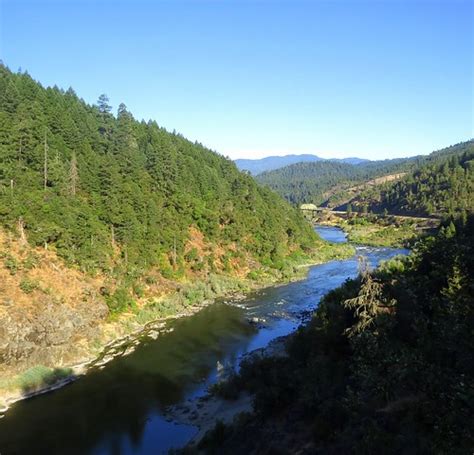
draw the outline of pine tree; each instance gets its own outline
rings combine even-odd
[[[97,104],[99,112],[103,114],[108,114],[111,112],[112,108],[109,103],[109,99],[107,95],[105,94],[101,94],[98,99]]]

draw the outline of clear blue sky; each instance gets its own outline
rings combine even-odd
[[[108,94],[115,108],[123,101],[137,118],[154,119],[162,126],[179,132],[233,158],[292,153],[315,153],[325,157],[357,156],[375,159],[424,153],[473,137],[473,2],[469,0],[407,0],[367,1],[347,0],[319,1],[223,0],[205,1],[195,0],[143,1],[79,0],[47,1],[0,0],[0,58],[14,71],[21,67],[45,85],[71,86],[88,102],[93,103],[102,92]]]

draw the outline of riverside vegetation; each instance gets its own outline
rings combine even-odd
[[[436,227],[440,219],[455,217],[466,218],[468,213],[474,211],[474,141],[471,140],[433,153],[426,157],[420,157],[389,163],[387,167],[370,163],[376,173],[382,170],[402,170],[409,171],[402,174],[392,174],[383,178],[376,178],[342,190],[338,188],[342,184],[333,182],[332,195],[323,203],[328,206],[345,201],[340,205],[335,207],[336,211],[346,210],[346,216],[329,212],[319,215],[319,223],[340,226],[348,235],[348,239],[355,244],[364,244],[374,246],[408,246],[414,242],[420,234]],[[314,198],[314,193],[304,180],[298,191],[306,191]],[[360,169],[346,175],[361,176]],[[288,173],[290,169],[283,168],[282,174]],[[304,178],[311,182],[310,174]],[[325,185],[323,177],[321,185]],[[339,178],[336,172],[335,179]]]
[[[216,387],[215,391],[228,400],[245,393],[254,395],[253,412],[241,415],[229,426],[219,421],[197,446],[184,449],[185,453],[359,453],[470,453],[474,444],[474,426],[471,418],[474,402],[474,346],[473,342],[474,312],[473,271],[474,230],[473,140],[432,154],[424,162],[397,181],[362,189],[356,196],[352,194],[339,209],[346,209],[346,218],[331,213],[326,223],[340,225],[354,243],[378,245],[405,245],[407,241],[414,247],[410,256],[389,261],[377,270],[370,271],[363,267],[360,276],[325,296],[309,323],[287,338],[285,356],[252,359],[243,363],[240,372]],[[401,215],[430,216],[443,219],[438,233],[428,232],[421,238],[413,237],[422,224],[432,228],[440,221],[389,215],[388,209]]]
[[[331,212],[324,212],[312,220],[314,223],[323,225],[340,227],[347,235],[347,240],[353,244],[380,247],[410,247],[421,237],[435,231],[441,221],[437,219],[432,219],[408,217],[401,217],[385,214],[379,215],[372,213],[362,213],[352,212],[349,206],[349,210],[346,215],[340,214],[335,214]]]
[[[111,340],[139,329],[150,320],[194,312],[198,305],[222,295],[298,276],[303,265],[351,255],[354,250],[349,246],[323,243],[299,213],[268,188],[261,187],[229,160],[150,121],[136,121],[123,103],[114,116],[105,94],[94,107],[86,104],[70,89],[44,88],[27,74],[0,66],[0,375],[0,393],[22,395],[70,376],[73,363],[91,359]],[[288,340],[288,358],[268,358],[242,364],[241,373],[217,388],[228,398],[245,391],[255,394],[255,414],[243,416],[233,426],[217,425],[196,450],[213,453],[273,453],[315,449],[327,453],[394,451],[461,453],[473,445],[471,416],[473,393],[472,280],[473,219],[468,214],[472,207],[472,141],[422,159],[378,164],[361,179],[376,177],[381,172],[406,172],[393,198],[388,197],[396,182],[352,201],[355,211],[370,212],[373,202],[390,201],[390,207],[415,213],[456,215],[458,219],[446,222],[437,237],[425,237],[408,258],[392,261],[374,273],[364,270],[359,279],[350,281],[324,298],[310,323]],[[346,184],[361,183],[359,177],[349,182],[327,181],[336,200],[342,202]],[[354,240],[370,230],[358,216],[351,235]],[[374,242],[386,237],[391,227],[383,225]],[[430,192],[441,196],[430,203]],[[434,176],[443,165],[443,177]]]
[[[417,230],[416,224],[411,221],[397,222],[388,217],[382,218],[370,216],[364,217],[353,217],[338,224],[348,235],[348,239],[351,243],[370,246],[395,247],[408,247],[416,241],[421,234]]]
[[[471,417],[474,403],[474,305],[474,215],[443,223],[438,235],[427,237],[418,243],[409,256],[390,260],[374,272],[363,267],[359,277],[330,292],[321,302],[309,323],[287,339],[285,357],[256,358],[242,364],[240,372],[215,388],[224,398],[234,399],[244,392],[254,394],[253,413],[243,414],[230,425],[219,423],[202,439],[198,446],[183,449],[183,453],[255,454],[306,453],[439,453],[462,454],[470,453],[474,444],[474,423]]]
[[[109,341],[137,329],[151,319],[189,313],[192,306],[226,293],[238,292],[267,283],[289,279],[302,273],[299,265],[352,255],[351,247],[326,244],[318,237],[300,214],[273,192],[258,185],[253,178],[239,171],[231,161],[175,132],[170,133],[153,121],[137,121],[122,103],[114,116],[107,97],[102,95],[95,106],[87,105],[72,89],[44,88],[25,72],[15,73],[0,64],[0,372],[3,378],[0,387],[9,393],[14,389],[30,390],[33,386],[50,384],[54,378],[64,376],[65,370],[55,370],[91,358]]]

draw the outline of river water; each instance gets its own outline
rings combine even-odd
[[[290,284],[267,288],[251,294],[239,302],[220,301],[205,308],[195,315],[169,322],[167,327],[174,330],[159,336],[156,340],[145,338],[134,353],[122,358],[117,358],[101,369],[97,369],[67,387],[15,404],[0,422],[0,455],[21,454],[47,454],[134,455],[167,453],[170,448],[183,446],[198,430],[194,427],[166,421],[163,410],[170,405],[180,403],[205,393],[206,388],[230,368],[235,368],[243,354],[266,345],[274,338],[291,333],[301,322],[304,313],[315,308],[323,295],[357,273],[359,255],[364,255],[371,266],[398,254],[407,254],[406,250],[386,248],[358,247],[356,256],[346,260],[330,262],[310,268],[307,278]],[[316,227],[322,237],[333,242],[344,242],[346,237],[340,229],[328,227]],[[256,324],[248,323],[254,318],[265,322]]]

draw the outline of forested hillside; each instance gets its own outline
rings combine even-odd
[[[296,265],[310,261],[324,261],[341,254],[342,248],[328,245],[317,236],[302,215],[271,190],[259,186],[252,177],[239,171],[234,163],[198,143],[192,143],[176,133],[170,133],[153,122],[137,121],[122,103],[114,116],[107,97],[103,94],[96,105],[88,105],[70,89],[44,88],[26,73],[14,73],[4,66],[0,67],[0,401],[49,384],[70,371],[55,368],[67,367],[93,359],[107,343],[140,329],[148,322],[179,314],[184,315],[220,296],[243,291],[265,283],[289,279],[302,272]],[[353,254],[349,246],[342,254]]]
[[[468,141],[434,152],[429,155],[409,158],[368,162],[355,165],[331,162],[300,163],[258,175],[257,180],[277,192],[292,204],[312,203],[345,209],[349,201],[354,209],[365,209],[381,212],[385,209],[393,213],[425,215],[451,213],[462,210],[472,209],[473,191],[473,179],[472,162],[474,142]],[[381,184],[378,180],[383,181],[384,176],[397,181],[403,172],[408,174],[398,182],[392,181]],[[378,183],[372,185],[371,180]]]
[[[342,193],[349,187],[383,175],[402,172],[412,168],[418,160],[418,156],[410,159],[398,159],[354,164],[331,161],[326,161],[311,163],[299,163],[272,171],[262,173],[256,177],[259,182],[275,191],[291,203],[297,205],[304,203],[314,203],[318,205],[327,200],[329,196],[338,193]]]
[[[358,279],[349,281],[323,298],[309,325],[300,328],[287,342],[288,357],[256,359],[243,365],[240,374],[220,386],[220,393],[235,398],[243,389],[254,394],[254,414],[243,416],[231,426],[218,425],[200,444],[201,453],[250,454],[296,453],[352,454],[409,453],[468,454],[474,445],[474,421],[472,417],[474,398],[474,339],[472,335],[474,320],[474,216],[445,224],[436,238],[425,238],[408,257],[391,260],[374,273],[363,268]]]
[[[123,103],[119,106],[117,115],[113,115],[107,97],[103,94],[96,105],[90,106],[78,97],[72,89],[64,91],[56,87],[44,88],[26,73],[13,73],[4,66],[0,66],[0,224],[34,246],[54,249],[62,258],[86,271],[97,270],[137,275],[155,266],[164,276],[180,276],[191,266],[197,270],[229,270],[241,264],[256,261],[272,267],[287,255],[310,247],[317,237],[299,215],[274,193],[258,186],[251,177],[238,171],[235,164],[197,143],[192,143],[176,133],[169,133],[153,121],[136,121]],[[191,229],[203,236],[204,251],[190,247]]]
[[[418,215],[453,215],[460,212],[474,211],[474,140],[446,149],[442,152],[432,154],[427,162],[398,182],[386,185],[363,192],[351,202],[353,207],[364,206],[375,212],[386,210],[391,213]]]

